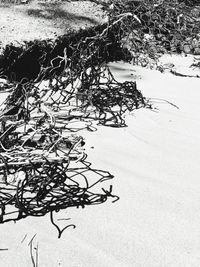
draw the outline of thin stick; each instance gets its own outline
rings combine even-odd
[[[26,233],[24,237],[21,242],[22,243],[23,243],[27,236],[27,235]]]
[[[73,224],[68,225],[61,230],[58,225],[54,222],[53,213],[53,211],[51,211],[50,214],[50,219],[52,224],[54,225],[58,232],[58,238],[61,238],[62,233],[67,229],[67,228],[72,227],[75,229],[77,227]]]
[[[28,247],[30,245],[37,234],[37,232],[31,239],[29,243],[28,242]]]

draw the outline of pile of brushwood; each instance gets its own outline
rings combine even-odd
[[[135,64],[139,64],[146,67],[154,59],[156,62],[161,54],[166,53],[180,53],[200,55],[200,2],[197,0],[174,0],[176,1],[168,0],[109,0],[105,8],[110,20],[115,20],[126,14],[128,14],[121,25],[121,29],[124,42],[126,45],[132,52],[133,59]]]
[[[59,238],[63,232],[54,221],[53,213],[69,207],[84,207],[88,205],[100,204],[111,198],[115,201],[119,198],[112,193],[112,186],[108,189],[101,189],[102,182],[114,178],[109,172],[95,169],[91,166],[84,151],[84,140],[78,133],[82,130],[95,131],[98,124],[113,127],[126,127],[125,114],[137,108],[150,106],[148,102],[138,90],[135,82],[118,82],[112,74],[106,63],[117,60],[133,61],[138,64],[142,62],[147,65],[149,58],[157,59],[164,52],[180,52],[200,54],[200,8],[198,2],[187,0],[166,1],[158,0],[109,0],[104,7],[108,15],[108,23],[75,32],[70,32],[54,41],[50,40],[27,42],[18,47],[11,45],[6,46],[0,58],[0,75],[2,79],[0,85],[0,93],[7,98],[1,103],[0,120],[0,223],[19,220],[28,216],[43,216],[50,212],[51,223],[57,228]]]
[[[86,160],[87,156],[84,151],[84,139],[77,133],[81,130],[95,131],[98,124],[107,126],[118,127],[126,126],[124,118],[125,113],[141,107],[147,106],[147,101],[137,89],[135,82],[117,82],[106,63],[113,60],[129,59],[130,53],[123,46],[121,42],[121,24],[123,17],[114,22],[77,32],[73,32],[59,38],[54,42],[50,40],[44,41],[38,41],[26,43],[20,47],[7,46],[0,60],[2,81],[0,85],[2,95],[9,94],[1,105],[0,124],[0,223],[19,220],[28,216],[43,216],[50,212],[51,223],[56,226],[60,238],[62,231],[54,221],[53,213],[71,207],[84,207],[88,205],[100,204],[111,198],[115,201],[119,198],[112,193],[112,186],[107,189],[101,189],[101,183],[114,177],[108,172],[92,168],[90,163]]]

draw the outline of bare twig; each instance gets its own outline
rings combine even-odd
[[[68,228],[71,227],[75,228],[77,227],[73,224],[70,224],[66,226],[62,229],[60,229],[58,225],[54,222],[53,213],[53,211],[51,211],[50,214],[50,218],[52,225],[54,225],[58,232],[58,238],[61,238],[62,233]]]

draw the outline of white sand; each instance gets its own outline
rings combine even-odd
[[[5,1],[9,6],[0,2],[0,49],[4,48],[6,44],[13,43],[18,46],[22,44],[25,41],[42,40],[49,39],[54,39],[61,35],[66,34],[70,30],[76,30],[83,28],[90,27],[107,21],[107,19],[100,7],[100,6],[92,2],[83,0],[75,1],[66,1],[30,0],[28,4],[24,5],[15,4],[17,5],[9,4],[9,1]]]
[[[30,218],[14,223],[5,224],[0,226],[0,249],[8,248],[8,251],[0,251],[0,260],[1,266],[10,267],[27,267],[32,266],[28,244],[33,236],[37,233],[32,244],[39,247],[39,267],[136,267],[200,267],[200,261],[200,111],[200,78],[184,78],[145,69],[121,63],[111,63],[112,68],[118,80],[130,80],[135,75],[141,76],[137,80],[138,87],[146,97],[157,98],[152,101],[156,110],[141,109],[126,117],[129,127],[120,129],[101,127],[95,133],[83,132],[86,139],[86,150],[94,167],[110,171],[116,178],[112,181],[115,193],[120,196],[120,200],[115,203],[108,202],[98,206],[91,206],[84,209],[69,209],[56,215],[60,218],[72,217],[71,223],[78,225],[75,230],[69,229],[63,233],[61,240],[57,239],[56,229],[50,224],[49,217],[35,218]],[[163,100],[171,101],[180,108],[178,109]],[[27,233],[25,240],[21,244],[21,241]]]

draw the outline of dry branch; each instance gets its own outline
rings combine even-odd
[[[52,224],[58,229],[59,238],[68,225],[62,231],[53,220],[53,213],[71,207],[82,207],[104,203],[110,197],[114,201],[118,200],[117,196],[113,195],[111,186],[109,190],[99,188],[102,182],[113,179],[113,176],[109,172],[92,168],[83,149],[84,141],[82,137],[77,135],[78,131],[84,130],[95,131],[94,121],[101,125],[117,127],[126,126],[124,116],[128,112],[147,105],[144,97],[137,89],[135,82],[127,82],[121,83],[116,80],[105,63],[112,59],[125,57],[121,44],[121,33],[120,26],[124,18],[121,17],[116,23],[95,27],[97,28],[71,34],[60,39],[53,45],[38,42],[27,45],[25,49],[17,50],[14,56],[15,60],[1,72],[14,80],[7,99],[2,105],[0,117],[1,126],[0,137],[0,223],[19,220],[31,216],[43,216],[50,212]],[[26,70],[19,72],[18,67],[25,62],[30,63],[34,61],[38,64],[33,73]],[[8,53],[9,48],[6,48],[4,62],[10,62],[13,55]]]

